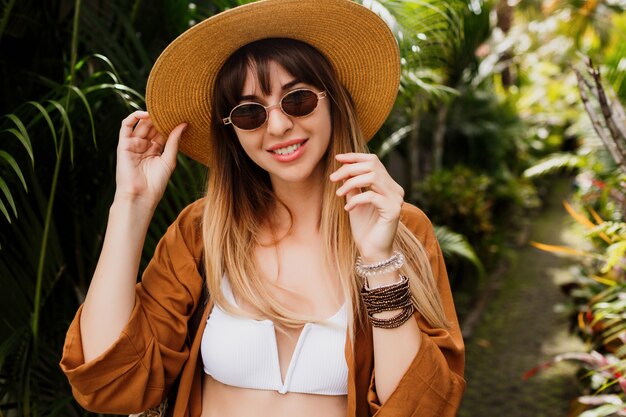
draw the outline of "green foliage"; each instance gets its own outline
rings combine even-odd
[[[62,337],[70,312],[66,307],[77,307],[77,295],[85,295],[86,277],[93,265],[84,263],[98,236],[90,215],[97,214],[99,222],[106,218],[106,209],[97,192],[104,191],[98,185],[106,174],[87,164],[97,156],[94,112],[111,102],[122,110],[130,107],[129,89],[118,82],[109,83],[114,68],[88,74],[76,73],[82,80],[80,85],[63,84],[56,86],[38,102],[32,101],[18,107],[6,120],[23,120],[25,137],[33,143],[33,158],[24,158],[28,163],[22,167],[29,194],[15,188],[9,194],[15,201],[15,220],[2,226],[0,270],[5,291],[0,299],[3,321],[0,325],[0,340],[5,340],[0,353],[2,377],[0,381],[0,397],[5,406],[21,415],[58,415],[72,399],[66,384],[58,370]],[[110,157],[100,167],[106,170],[110,167]],[[80,176],[80,171],[89,171],[89,175]],[[9,185],[16,181],[12,178],[7,178]],[[80,158],[81,166],[74,165]]]
[[[527,134],[527,126],[520,117],[515,100],[503,93],[499,73],[505,64],[498,61],[504,54],[502,45],[494,45],[494,54],[479,54],[493,30],[489,17],[492,2],[474,2],[460,5],[451,3],[446,7],[439,1],[437,10],[430,18],[450,16],[439,20],[438,28],[447,28],[450,39],[440,44],[446,48],[436,53],[441,57],[437,62],[428,60],[429,53],[424,51],[425,61],[410,58],[410,49],[403,48],[403,76],[396,108],[377,139],[373,140],[371,145],[381,157],[388,157],[392,154],[404,163],[407,181],[404,185],[410,200],[415,201],[431,216],[436,224],[444,225],[466,236],[478,255],[487,265],[494,260],[504,238],[503,230],[510,230],[524,210],[538,206],[538,200],[532,183],[520,176],[528,166],[526,160],[531,150]],[[399,27],[417,25],[398,17],[394,23]],[[420,41],[414,41],[416,53],[422,56]],[[391,16],[399,16],[397,10],[390,6]],[[465,180],[466,184],[455,184],[452,177],[458,182]],[[414,21],[426,18],[414,15]],[[379,2],[387,7],[392,2]],[[462,281],[469,277],[455,277]],[[467,271],[454,271],[464,275]]]
[[[469,261],[476,269],[479,273],[481,277],[484,273],[484,269],[482,263],[471,246],[466,237],[458,233],[453,232],[448,228],[444,226],[435,226],[434,229],[435,233],[443,254],[446,259],[457,257],[461,259]]]
[[[510,100],[501,100],[494,92],[491,83],[473,89],[469,89],[452,103],[448,115],[447,121],[449,125],[446,130],[445,143],[444,166],[452,167],[457,164],[463,164],[495,177],[503,171],[508,171],[517,176],[525,166],[525,159],[528,147],[525,141],[525,126],[522,122],[514,105]],[[424,129],[432,128],[433,124],[430,118],[424,123]]]
[[[456,0],[444,2],[432,0],[362,0],[361,3],[379,15],[393,31],[398,39],[402,57],[403,66],[408,70],[419,68],[424,69],[446,68],[446,62],[461,45],[464,18],[465,2]]]
[[[5,115],[0,121],[0,275],[3,288],[0,304],[0,415],[88,415],[73,402],[66,379],[58,368],[64,334],[77,306],[83,299],[98,258],[115,185],[115,145],[120,120],[132,109],[143,106],[142,92],[152,63],[173,37],[205,17],[250,0],[162,1],[157,4],[132,0],[105,2],[51,0],[43,7],[33,1],[6,1],[0,19],[0,114]],[[621,181],[591,138],[589,125],[582,118],[574,83],[568,69],[576,45],[588,45],[585,52],[606,51],[607,76],[620,97],[624,97],[624,53],[623,30],[605,31],[601,42],[588,41],[586,33],[573,41],[561,32],[568,26],[563,13],[534,17],[505,34],[494,30],[490,23],[491,1],[365,0],[361,2],[385,19],[399,39],[402,56],[402,82],[396,109],[371,145],[383,157],[394,151],[406,162],[412,197],[438,225],[436,233],[448,260],[469,263],[474,273],[490,262],[501,241],[496,232],[516,220],[514,215],[538,204],[532,183],[519,177],[522,172],[551,172],[560,167],[583,167],[594,172],[593,180],[578,182],[588,201],[607,221],[590,232],[592,242],[603,245],[601,234],[612,236],[612,248],[604,263],[593,259],[595,269],[605,267],[602,279],[614,281],[623,271],[623,204],[617,197]],[[182,208],[202,194],[207,169],[181,155],[147,237],[140,268],[144,269],[162,233]],[[578,287],[578,305],[585,305],[608,286],[586,275],[585,285]],[[596,316],[613,320],[602,309],[619,307],[618,300],[607,293],[592,309]],[[610,21],[618,30],[626,25],[613,6]],[[560,151],[583,142],[577,154],[567,159]],[[503,81],[506,70],[515,75],[512,86]],[[542,159],[551,152],[560,152],[560,158]],[[588,27],[607,29],[593,22]],[[600,16],[590,12],[589,21]],[[527,168],[539,160],[533,171]],[[582,1],[574,10],[584,9]]]
[[[436,224],[443,224],[467,236],[470,242],[474,243],[485,242],[494,232],[493,218],[491,209],[494,205],[494,201],[490,194],[490,190],[494,183],[488,176],[478,174],[466,167],[459,165],[450,170],[442,170],[432,175],[424,181],[416,186],[417,203],[429,216]]]
[[[50,4],[50,10],[58,13],[58,20],[39,8],[33,9],[30,20],[22,20],[29,2],[19,2],[3,13],[8,20],[0,48],[3,92],[0,109],[6,115],[0,119],[0,191],[0,276],[3,290],[0,300],[0,414],[14,416],[79,416],[88,414],[74,402],[67,380],[58,367],[65,333],[72,317],[83,300],[97,261],[115,187],[115,152],[120,121],[131,111],[144,105],[142,93],[151,63],[174,32],[167,33],[158,25],[147,26],[146,16],[156,16],[155,8],[135,9],[139,2],[87,3],[59,0]],[[172,178],[149,231],[142,266],[146,264],[164,230],[183,207],[201,195],[207,168],[179,155],[178,168]],[[34,48],[30,43],[38,37],[35,46],[46,45],[38,54],[39,61],[10,62],[5,62],[8,51]],[[184,3],[186,10],[181,27],[188,28],[187,13],[198,14],[213,9],[205,6],[192,10]],[[134,27],[131,21],[133,13],[143,16]],[[39,25],[45,29],[25,31],[32,25]],[[152,34],[142,43],[141,31]],[[81,50],[89,51],[80,61],[77,56]],[[82,32],[80,24],[91,29]],[[183,3],[171,1],[173,7]],[[64,51],[70,43],[70,54]]]
[[[576,211],[570,204],[565,206],[574,219],[587,229],[585,235],[589,241],[589,249],[576,249],[543,245],[544,250],[576,256],[580,259],[579,265],[573,272],[574,279],[562,286],[570,298],[568,309],[578,335],[585,340],[591,352],[559,355],[554,362],[564,359],[579,360],[588,371],[586,375],[587,393],[594,393],[578,398],[579,403],[587,405],[580,416],[605,415],[612,415],[610,404],[623,404],[626,397],[626,381],[622,376],[626,361],[626,224],[622,221],[603,221],[594,209],[588,209],[583,213]]]
[[[5,115],[5,134],[18,138],[26,152],[32,169],[35,164],[31,135],[40,136],[50,136],[53,142],[53,152],[56,158],[61,158],[64,151],[64,142],[68,141],[70,164],[74,164],[76,126],[86,127],[94,146],[96,146],[96,136],[93,112],[111,97],[116,96],[122,100],[118,103],[127,108],[138,108],[137,100],[142,101],[142,96],[130,87],[122,84],[116,71],[108,59],[100,55],[95,55],[78,62],[74,70],[75,76],[81,79],[81,85],[72,85],[70,78],[63,84],[57,84],[39,101],[29,101],[17,107],[13,113]],[[23,186],[24,191],[28,191],[28,187],[19,164],[9,152],[1,151],[0,155],[6,160]],[[3,187],[4,195],[12,207],[14,216],[18,215],[12,195],[8,187]],[[0,177],[0,184],[14,183],[14,178]],[[90,61],[91,73],[82,74],[81,70],[86,71],[86,61]],[[19,155],[20,151],[13,146],[7,149],[15,155]],[[102,70],[93,71],[98,64],[96,60],[105,65]],[[7,221],[11,221],[8,213],[4,212]],[[9,126],[17,126],[19,131]]]
[[[527,178],[541,177],[549,174],[553,174],[562,171],[567,170],[571,171],[584,166],[585,162],[582,156],[576,155],[569,153],[563,153],[559,152],[550,155],[540,160],[534,165],[524,171],[523,175]]]

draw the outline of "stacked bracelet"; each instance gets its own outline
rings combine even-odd
[[[374,327],[385,328],[394,328],[398,327],[407,321],[413,314],[414,308],[409,287],[409,279],[405,276],[401,276],[400,282],[382,287],[372,289],[368,289],[364,286],[361,291],[362,298],[369,318],[371,323]],[[402,310],[399,314],[388,319],[382,319],[374,317],[373,315],[380,312],[393,310]]]
[[[394,251],[392,256],[389,258],[380,262],[372,264],[363,264],[362,259],[360,256],[356,259],[355,271],[360,277],[365,278],[375,275],[392,272],[399,270],[404,263],[404,255],[398,251]]]

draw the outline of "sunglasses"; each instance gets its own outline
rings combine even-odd
[[[317,107],[320,100],[326,97],[326,92],[324,91],[317,93],[309,89],[298,89],[289,92],[282,97],[279,103],[269,106],[265,106],[259,103],[253,102],[248,102],[242,103],[234,107],[227,118],[222,119],[223,124],[227,125],[230,124],[241,130],[248,131],[256,130],[265,124],[269,116],[269,110],[278,106],[285,115],[298,118],[310,115]]]

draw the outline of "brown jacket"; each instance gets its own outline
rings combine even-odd
[[[128,323],[115,343],[102,356],[84,364],[80,327],[80,307],[68,331],[60,364],[72,387],[75,398],[86,409],[98,412],[127,414],[139,412],[158,404],[177,380],[178,386],[175,401],[170,401],[169,415],[177,417],[199,417],[201,413],[201,383],[203,370],[199,354],[201,336],[212,305],[209,300],[195,335],[189,335],[188,322],[200,300],[202,281],[198,266],[202,251],[201,231],[199,225],[203,207],[201,199],[183,210],[178,218],[169,228],[157,247],[154,255],[137,287],[135,305]],[[382,407],[375,392],[372,334],[370,328],[356,333],[354,355],[347,339],[345,353],[349,371],[348,382],[348,417],[364,417],[374,415],[378,417],[454,417],[464,391],[464,346],[458,324],[442,255],[430,222],[423,212],[406,203],[402,209],[401,220],[425,246],[443,302],[446,315],[451,324],[450,330],[432,329],[416,312],[415,317],[423,334],[421,348],[398,386]]]

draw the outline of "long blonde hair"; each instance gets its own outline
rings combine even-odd
[[[271,294],[253,255],[255,247],[260,245],[261,228],[269,219],[273,208],[280,203],[273,192],[268,173],[256,165],[243,150],[232,127],[214,121],[212,127],[213,152],[211,156],[202,226],[204,246],[204,264],[207,288],[216,305],[236,314],[247,314],[225,300],[221,286],[223,274],[227,274],[234,293],[280,327],[298,327],[312,319],[285,309]],[[212,121],[220,120],[239,102],[248,68],[254,68],[264,94],[270,94],[269,62],[275,62],[300,81],[326,91],[330,99],[332,132],[329,148],[324,157],[325,179],[339,167],[333,156],[339,153],[367,152],[366,143],[361,133],[351,97],[339,80],[329,62],[314,48],[304,43],[289,39],[265,39],[244,46],[229,58],[218,75],[214,91]],[[363,281],[353,272],[357,251],[351,232],[348,215],[343,208],[343,203],[335,194],[337,185],[327,180],[324,185],[320,231],[325,249],[326,263],[337,272],[348,307],[361,326],[364,322],[360,291]],[[405,253],[406,261],[403,271],[411,280],[411,290],[417,310],[433,327],[446,327],[446,318],[423,244],[400,222],[394,245]],[[350,322],[350,330],[354,331],[354,323]]]

